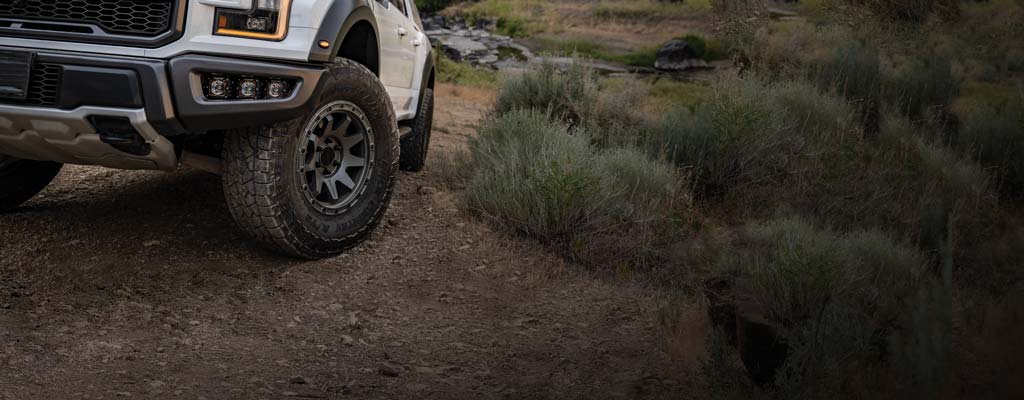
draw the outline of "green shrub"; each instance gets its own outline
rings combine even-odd
[[[471,25],[482,19],[495,20],[497,33],[504,35],[518,38],[530,36],[544,29],[543,19],[545,11],[545,4],[541,2],[528,2],[509,0],[484,0],[475,2],[470,5],[459,10],[460,15]]]
[[[652,250],[652,243],[662,238],[651,233],[670,221],[674,202],[686,200],[680,191],[681,178],[672,167],[652,161],[645,153],[629,149],[601,150],[592,145],[587,134],[550,119],[535,110],[516,110],[501,114],[481,128],[479,136],[470,143],[473,173],[466,192],[467,204],[486,218],[531,236],[553,243],[564,245],[567,252],[588,264],[607,266],[622,263],[641,266]]]
[[[777,109],[786,116],[790,127],[802,135],[824,142],[831,146],[838,146],[843,140],[835,140],[845,135],[854,135],[858,126],[854,123],[855,115],[854,107],[842,98],[822,92],[810,83],[801,81],[791,81],[774,85],[771,96]]]
[[[841,45],[833,50],[828,58],[822,62],[819,68],[817,79],[826,90],[832,89],[852,101],[871,107],[880,105],[881,99],[881,82],[880,59],[878,50],[866,44],[854,40]]]
[[[693,168],[698,192],[707,195],[738,193],[759,186],[775,186],[805,169],[798,166],[805,158],[816,157],[824,153],[823,147],[839,147],[841,142],[835,139],[849,136],[851,112],[848,106],[840,100],[821,93],[812,86],[804,83],[769,84],[755,79],[727,79],[715,83],[716,90],[707,101],[700,104],[692,111],[681,109],[667,113],[660,126],[653,130],[649,140],[649,147],[660,151],[680,166]]]
[[[477,67],[464,63],[454,61],[443,55],[437,57],[438,62],[437,69],[437,79],[441,82],[451,83],[472,86],[489,86],[494,84],[497,79],[495,72],[489,69]]]
[[[511,111],[500,116],[480,129],[479,136],[471,144],[474,172],[467,195],[471,206],[483,215],[533,236],[552,239],[563,238],[576,233],[591,220],[602,205],[611,199],[602,198],[600,175],[596,173],[596,157],[586,137],[582,135],[570,135],[566,126],[548,120],[543,114],[531,111]]]
[[[605,60],[617,62],[633,66],[644,67],[653,67],[656,61],[659,48],[655,47],[648,47],[623,54],[600,54],[595,57]]]
[[[821,386],[842,390],[845,379],[863,365],[878,359],[884,349],[885,340],[893,331],[904,329],[908,300],[916,294],[926,269],[924,256],[878,232],[842,234],[819,228],[799,219],[782,219],[749,226],[742,235],[748,249],[723,259],[718,267],[738,277],[734,296],[739,304],[757,305],[753,308],[775,326],[789,348],[789,355],[778,378],[785,391],[806,390],[808,381],[822,380],[829,383]]]
[[[957,141],[959,146],[978,159],[982,164],[995,168],[1006,191],[1013,194],[1024,194],[1024,108],[1019,104],[1008,106],[998,111],[988,108],[983,108],[968,116],[961,126]]]
[[[582,123],[587,111],[597,99],[597,83],[591,70],[575,64],[564,72],[558,70],[554,65],[545,63],[521,75],[509,78],[499,89],[495,104],[496,113],[501,114],[516,110],[537,110],[575,126]]]
[[[462,1],[463,0],[415,0],[416,5],[419,10],[423,12],[436,12],[441,10],[455,3]]]
[[[936,14],[945,17],[953,17],[959,15],[960,11],[958,0],[853,0],[852,3],[858,3],[863,4],[881,16],[892,19],[920,22],[925,20],[931,15]]]
[[[892,101],[896,102],[903,113],[914,118],[928,117],[934,111],[945,112],[959,91],[959,83],[952,73],[951,65],[948,59],[934,54],[917,58],[906,59],[901,63],[885,77],[885,96]]]
[[[511,77],[505,81],[499,90],[494,109],[497,115],[516,110],[535,110],[575,127],[584,127],[599,146],[606,147],[632,145],[636,143],[646,125],[642,111],[638,107],[647,93],[647,85],[627,77],[630,83],[610,86],[600,84],[592,69],[580,64],[572,64],[563,71],[551,64],[545,63],[532,68],[523,74]]]

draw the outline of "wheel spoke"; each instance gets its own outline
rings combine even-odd
[[[348,172],[341,168],[337,173],[332,179],[332,181],[340,183],[349,189],[353,189],[355,186],[353,179],[349,176]]]
[[[323,136],[326,136],[326,133],[332,129],[334,122],[334,117],[331,115],[326,115],[322,121],[322,126],[323,130],[321,131]]]
[[[340,126],[336,127],[333,121],[329,123],[328,128],[325,132],[326,133],[341,137],[343,137],[351,124],[351,118],[346,116],[344,121],[342,122]]]
[[[303,163],[303,172],[310,172],[315,170],[316,168],[316,162],[317,156],[318,155],[315,154],[307,156],[307,160]]]
[[[342,144],[344,145],[346,153],[351,153],[352,148],[359,144],[363,142],[365,138],[363,134],[353,134],[355,135],[346,136],[342,137]]]
[[[314,177],[314,184],[311,190],[312,194],[313,192],[314,197],[318,197],[322,193],[322,189],[325,182],[324,181],[323,176],[317,170],[313,173]]]
[[[365,158],[357,157],[350,154],[343,159],[341,166],[343,170],[348,168],[355,167],[363,167],[367,164]]]
[[[338,200],[339,196],[335,179],[326,179],[325,181],[330,197],[334,200]]]

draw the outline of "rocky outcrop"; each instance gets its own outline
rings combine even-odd
[[[425,32],[430,39],[433,46],[440,49],[448,57],[455,61],[464,62],[479,66],[485,66],[497,68],[500,61],[506,61],[510,60],[514,63],[535,58],[529,49],[514,42],[511,37],[489,33],[488,29],[493,29],[494,22],[486,19],[478,21],[473,26],[469,26],[462,18],[445,18],[441,16],[433,16],[423,20]]]

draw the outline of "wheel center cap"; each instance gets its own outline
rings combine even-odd
[[[329,147],[322,150],[320,157],[320,162],[322,166],[327,167],[331,166],[335,161],[337,157],[336,151],[333,147]]]

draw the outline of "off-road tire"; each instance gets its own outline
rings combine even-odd
[[[334,256],[358,244],[366,238],[380,222],[389,204],[398,168],[399,144],[396,117],[389,97],[379,79],[364,66],[346,59],[337,59],[322,79],[322,87],[313,110],[295,120],[264,127],[235,130],[226,134],[223,152],[223,184],[227,203],[234,218],[244,231],[270,248],[301,258],[316,259]],[[374,156],[368,162],[369,173],[362,190],[357,193],[354,202],[346,208],[327,213],[304,197],[308,188],[302,175],[295,168],[301,155],[297,155],[307,128],[322,107],[341,101],[348,102],[360,109],[368,121],[367,137],[373,137],[368,152]]]
[[[58,162],[26,160],[0,155],[0,212],[5,212],[14,209],[39,193],[54,179],[64,165]]]
[[[429,146],[432,127],[434,98],[432,89],[426,87],[424,95],[415,118],[412,124],[412,133],[401,139],[401,155],[400,166],[403,171],[417,172],[421,171],[425,165]]]

